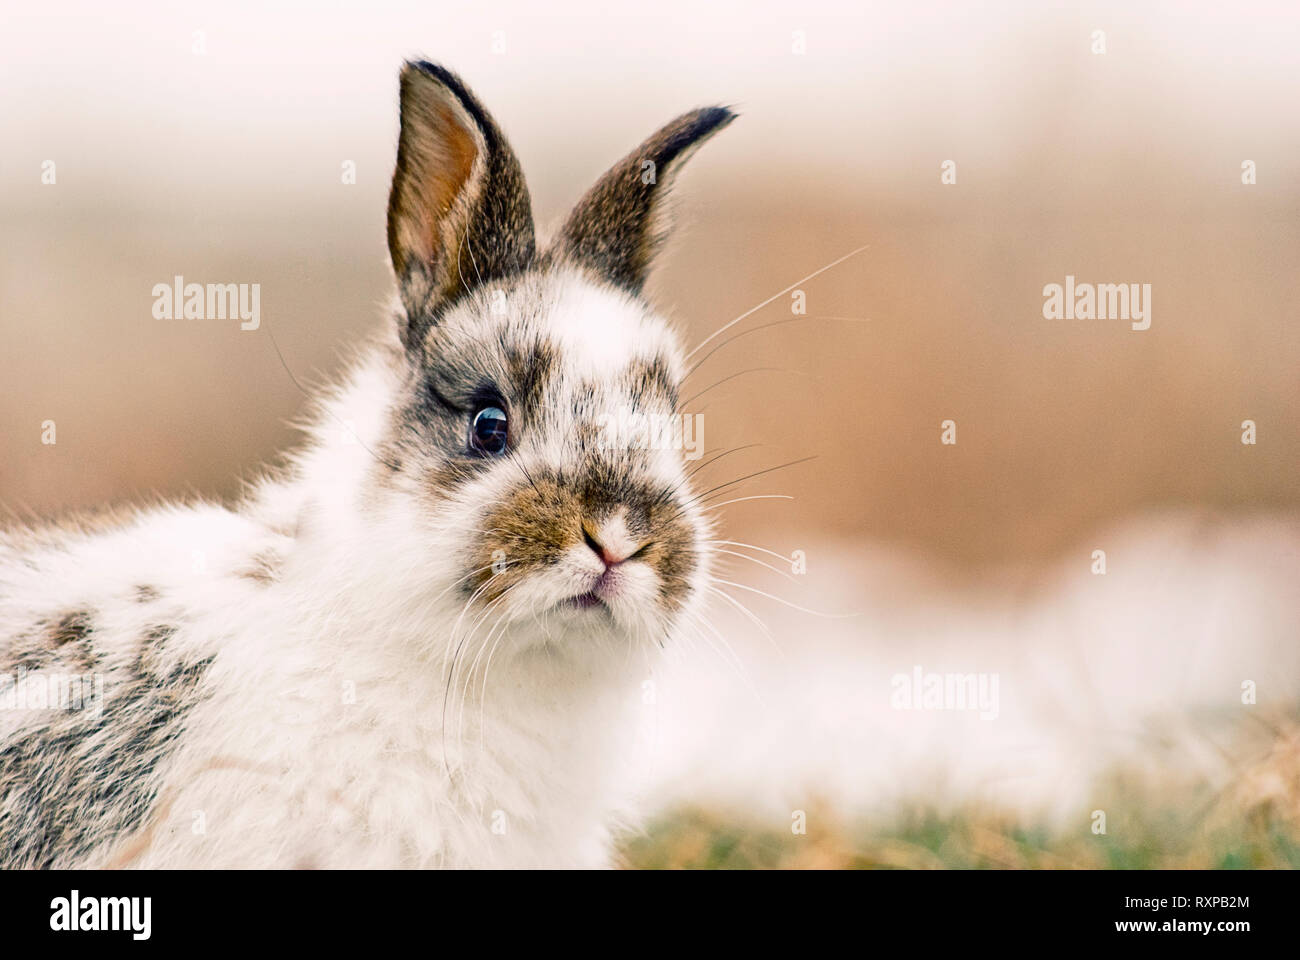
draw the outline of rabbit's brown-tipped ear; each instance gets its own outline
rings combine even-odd
[[[409,345],[443,309],[477,284],[522,271],[532,265],[536,248],[530,200],[518,160],[493,120],[455,74],[429,62],[407,62],[400,75],[400,139],[388,207],[387,235],[390,255],[410,324],[402,336]]]
[[[684,114],[658,131],[607,172],[578,203],[561,230],[548,257],[583,267],[599,276],[636,294],[642,291],[654,254],[668,233],[665,199],[676,173],[700,145],[737,116],[725,107],[710,107]]]

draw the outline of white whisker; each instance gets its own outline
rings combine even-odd
[[[762,590],[742,584],[715,578],[715,582],[745,590],[760,595],[798,611],[829,619],[848,619],[862,615],[858,613],[834,614],[815,610],[798,605]]]
[[[871,245],[867,244],[855,249],[791,284],[782,290],[720,327],[687,353],[685,359],[688,360],[703,347],[728,329],[802,284],[829,270],[866,249]]]

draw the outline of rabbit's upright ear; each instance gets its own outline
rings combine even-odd
[[[665,199],[677,172],[700,145],[737,116],[725,107],[710,107],[684,114],[658,131],[607,172],[579,202],[561,230],[548,257],[574,264],[634,293],[641,293],[655,252],[666,237],[669,226]]]
[[[530,200],[518,160],[493,120],[455,74],[429,62],[407,62],[400,77],[400,139],[388,207],[387,236],[391,260],[409,322],[402,338],[409,346],[442,311],[476,285],[521,271],[531,266],[536,248]]]

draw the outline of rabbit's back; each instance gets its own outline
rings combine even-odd
[[[208,679],[220,641],[201,612],[214,604],[238,603],[241,592],[257,590],[278,536],[233,512],[206,505],[163,509],[84,524],[6,534],[0,542],[0,863],[7,867],[71,866],[95,860],[95,852],[130,835],[147,822],[195,707],[208,696]]]

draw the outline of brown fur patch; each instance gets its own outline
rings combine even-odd
[[[74,611],[63,615],[53,621],[40,621],[34,630],[15,637],[5,659],[5,668],[32,670],[38,670],[58,664],[79,670],[90,669],[96,661],[92,640],[93,618],[88,611]]]
[[[49,641],[52,647],[56,649],[70,643],[80,643],[86,641],[92,629],[92,622],[91,615],[83,610],[66,614],[57,621],[49,631]]]
[[[198,682],[212,661],[208,659],[175,667],[168,676],[140,675],[121,680],[110,688],[101,711],[54,711],[44,723],[20,732],[3,743],[4,762],[0,764],[0,795],[6,798],[0,813],[0,846],[8,868],[72,867],[97,848],[131,835],[148,821],[156,806],[160,774],[181,740],[187,713],[203,696]]]
[[[275,582],[279,577],[282,558],[277,554],[271,551],[262,551],[251,558],[247,567],[238,572],[238,576],[262,586],[267,586]]]
[[[55,657],[48,644],[39,638],[38,634],[24,632],[13,637],[3,659],[0,663],[0,672],[8,673],[20,669],[30,671],[39,670],[54,661]]]
[[[155,624],[147,629],[142,636],[137,651],[135,673],[138,678],[154,685],[158,695],[169,700],[178,700],[196,687],[215,658],[209,657],[191,662],[179,660],[169,644],[180,628],[171,624]]]
[[[168,641],[175,635],[177,628],[169,624],[155,624],[145,630],[138,645],[135,666],[135,673],[139,677],[157,681],[164,673],[163,659]]]
[[[503,553],[507,563],[506,569],[497,574],[491,588],[482,595],[484,602],[493,601],[534,568],[554,563],[569,546],[581,540],[583,516],[577,498],[555,476],[541,475],[520,485],[486,517],[484,534],[471,564],[477,571],[465,587],[471,593],[493,579],[492,563]]]
[[[678,401],[678,388],[669,363],[665,357],[657,356],[651,359],[638,359],[631,362],[624,376],[623,380],[636,404],[659,402],[666,403],[670,410],[676,409]]]
[[[689,577],[698,563],[692,531],[679,508],[664,492],[621,479],[622,475],[613,465],[597,463],[588,468],[579,479],[548,472],[534,474],[531,482],[522,482],[488,514],[472,564],[477,571],[465,586],[467,594],[484,587],[480,599],[485,603],[496,599],[536,568],[552,564],[573,544],[583,542],[583,522],[597,526],[617,509],[625,508],[628,531],[645,546],[638,560],[652,566],[659,578],[659,594],[666,607],[675,608],[683,602],[689,589]],[[495,575],[490,565],[503,554],[508,565]]]
[[[510,347],[506,353],[507,371],[512,382],[507,386],[514,400],[511,411],[518,419],[519,426],[524,428],[536,422],[539,413],[545,406],[548,388],[551,384],[558,368],[557,350],[549,341],[540,339],[527,348]]]

